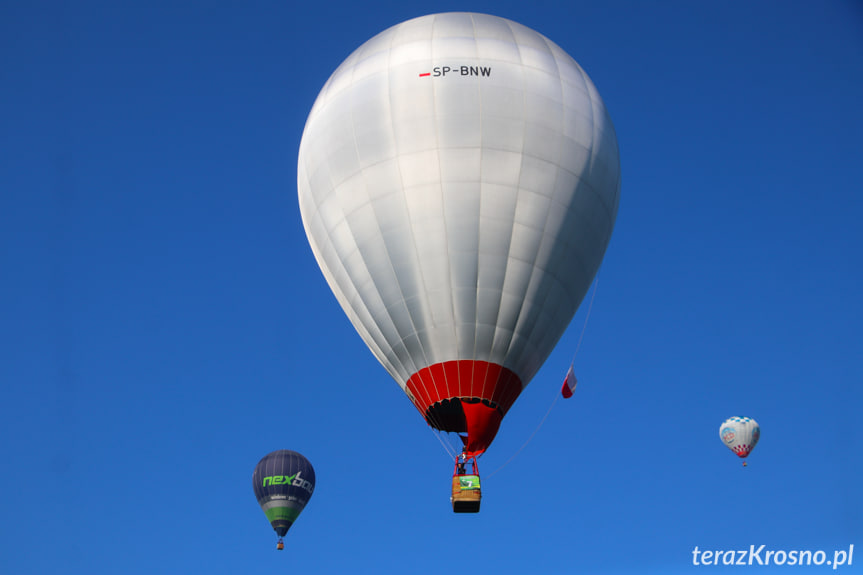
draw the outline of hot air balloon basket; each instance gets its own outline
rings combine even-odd
[[[452,483],[452,495],[451,499],[454,513],[476,513],[480,511],[481,491],[480,484],[478,475],[454,475]]]

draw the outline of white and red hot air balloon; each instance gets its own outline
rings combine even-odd
[[[760,427],[754,419],[747,417],[740,417],[736,416],[728,419],[721,424],[719,430],[720,438],[727,447],[740,457],[744,459],[743,465],[746,466],[746,459],[760,439]]]
[[[474,458],[490,446],[507,411],[547,358],[572,319],[599,268],[612,233],[619,203],[620,167],[616,134],[603,101],[583,69],[557,45],[532,29],[502,18],[475,13],[446,13],[421,17],[393,26],[364,43],[339,66],[321,90],[307,119],[298,157],[299,204],[307,237],[328,284],[363,340],[433,428],[462,435],[465,453]]]

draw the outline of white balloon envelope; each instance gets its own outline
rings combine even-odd
[[[307,119],[298,157],[299,204],[307,237],[328,284],[361,337],[432,427],[463,434],[468,453],[482,453],[492,441],[505,414],[542,365],[569,324],[597,272],[609,242],[618,209],[620,186],[619,152],[613,125],[597,90],[580,66],[556,44],[529,28],[496,16],[468,13],[446,13],[421,17],[393,26],[363,44],[340,65],[322,89]]]
[[[741,458],[746,458],[758,442],[760,438],[760,427],[754,419],[747,417],[739,417],[735,416],[728,419],[721,424],[719,431],[720,438],[724,444]]]

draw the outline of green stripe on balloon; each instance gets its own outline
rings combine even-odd
[[[301,511],[291,507],[274,507],[264,511],[269,522],[278,521],[276,520],[295,522]]]

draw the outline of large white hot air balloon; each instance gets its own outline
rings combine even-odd
[[[340,65],[322,89],[308,117],[298,157],[299,204],[307,237],[328,284],[363,340],[433,428],[463,435],[467,455],[477,456],[491,444],[504,415],[541,366],[569,324],[597,272],[609,242],[618,209],[620,185],[618,145],[610,117],[594,85],[578,64],[552,41],[523,25],[494,16],[470,13],[445,13],[416,18],[389,28],[363,44]]]

